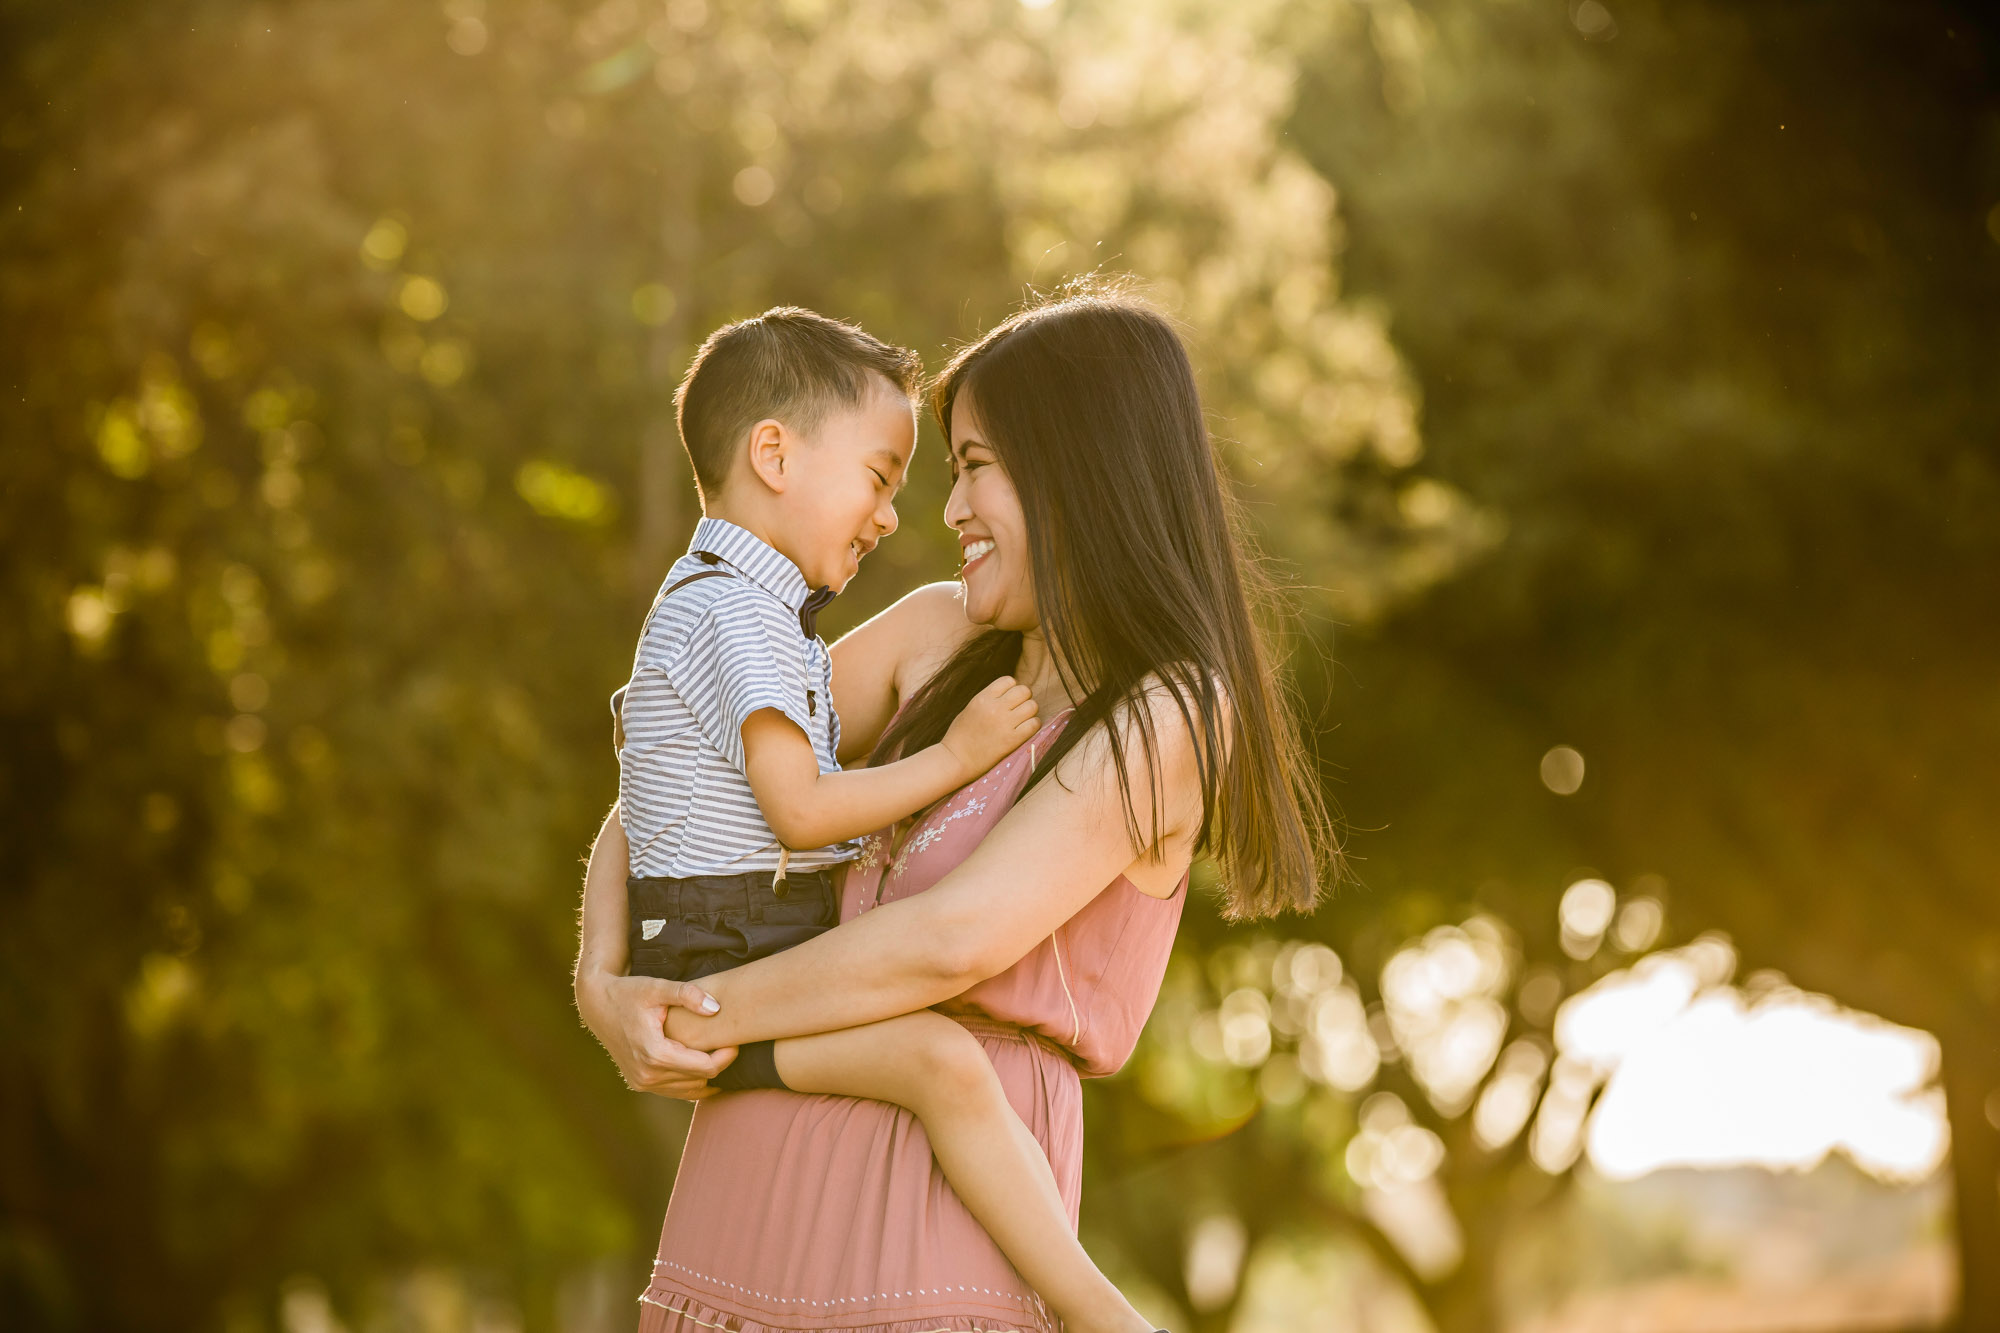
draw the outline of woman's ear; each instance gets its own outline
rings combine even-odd
[[[786,459],[792,448],[792,441],[784,425],[775,419],[767,418],[756,423],[750,430],[748,444],[750,469],[767,489],[774,493],[784,493],[788,483]]]

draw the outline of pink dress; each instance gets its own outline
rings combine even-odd
[[[831,1329],[900,1333],[1059,1329],[1055,1316],[1020,1278],[945,1182],[915,1116],[885,1102],[760,1090],[721,1095],[698,1105],[669,1206],[651,1282],[642,1297],[641,1333]],[[1080,1194],[1082,1111],[1079,1078],[1114,1073],[1128,1059],[1157,996],[1186,894],[1185,880],[1167,900],[1146,895],[1121,876],[1019,962],[940,1007],[979,1037],[1015,1108],[1046,1149],[1074,1226]],[[959,864],[1012,805],[1026,782],[1034,753],[1045,752],[1066,719],[1058,716],[1017,752],[926,815],[888,860],[888,836],[872,836],[846,880],[841,920],[930,888]]]

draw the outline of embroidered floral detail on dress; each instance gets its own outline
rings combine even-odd
[[[946,813],[933,823],[928,823],[914,834],[899,855],[890,873],[890,878],[899,879],[908,865],[912,857],[926,850],[943,836],[947,825],[958,819],[983,812],[987,807],[986,799],[975,797]]]
[[[877,833],[867,836],[861,843],[860,854],[855,863],[855,869],[864,871],[874,869],[882,864],[886,852],[888,839],[884,834]]]

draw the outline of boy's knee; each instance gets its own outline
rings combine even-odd
[[[916,1053],[927,1097],[946,1100],[955,1105],[970,1105],[992,1098],[999,1090],[997,1076],[980,1043],[963,1029],[952,1023],[948,1028],[942,1024],[926,1035]]]

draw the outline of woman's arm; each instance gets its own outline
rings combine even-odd
[[[1151,840],[1149,803],[1143,788],[1148,762],[1133,728],[1121,728],[1127,766],[1134,775],[1141,839],[1136,843],[1128,831],[1108,731],[1100,726],[1064,758],[1056,773],[1029,792],[956,870],[927,892],[882,906],[792,949],[703,980],[721,1007],[712,1017],[677,1008],[667,1015],[672,1037],[700,1049],[850,1027],[931,1006],[1010,966],[1058,928],[1143,855]],[[1202,818],[1192,739],[1173,700],[1159,690],[1149,696],[1157,741],[1165,856],[1185,862]]]
[[[844,764],[859,761],[872,751],[901,702],[919,687],[950,654],[979,631],[965,617],[959,583],[935,583],[919,588],[841,638],[831,648],[834,705],[840,722],[841,740],[838,757]]]
[[[673,1007],[701,1008],[713,1003],[697,986],[657,978],[628,976],[626,885],[630,849],[614,804],[593,846],[585,881],[574,992],[580,1016],[613,1058],[631,1089],[696,1101],[712,1092],[706,1081],[735,1058],[733,1050],[693,1050],[665,1035],[666,1013]]]

